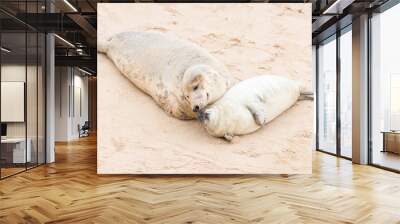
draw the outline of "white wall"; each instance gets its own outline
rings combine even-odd
[[[77,76],[75,72],[74,79],[73,88],[74,90],[72,98],[75,101],[70,103],[75,105],[72,109],[71,130],[71,134],[74,138],[78,138],[79,136],[78,128],[78,124],[83,125],[85,121],[88,121],[88,78],[86,77],[81,76],[81,72]]]
[[[67,141],[69,138],[69,125],[68,120],[70,115],[69,112],[69,86],[71,82],[70,71],[69,67],[56,67],[55,70],[55,141]]]
[[[88,119],[88,78],[75,68],[67,67],[56,67],[56,80],[55,87],[56,85],[55,98],[55,139],[57,141],[67,141],[79,138],[78,124],[83,125]]]
[[[24,116],[25,108],[25,82],[7,82],[1,81],[1,109],[2,107],[1,114],[1,122],[24,122],[25,120]]]
[[[1,68],[1,81],[18,81],[25,82],[26,69],[25,65],[13,65],[9,64],[11,65],[2,65]],[[7,136],[10,137],[25,137],[25,123],[23,122],[10,122],[12,123],[7,123]],[[32,69],[28,67],[28,70]],[[6,108],[2,108],[3,111]]]
[[[19,138],[27,136],[30,140],[32,153],[33,162],[36,162],[36,158],[38,158],[40,163],[44,163],[45,137],[45,114],[44,109],[45,104],[44,101],[45,99],[44,92],[45,94],[44,75],[41,67],[32,66],[28,65],[27,67],[23,64],[3,64],[1,67],[1,82],[10,82],[17,81],[26,83],[26,107],[21,108],[25,114],[26,111],[27,120],[22,122],[7,122],[7,137],[12,138]],[[0,108],[4,111],[11,108]],[[7,96],[2,95],[2,98]],[[37,157],[36,153],[40,155]]]
[[[1,65],[1,81],[5,82],[10,81],[26,82],[26,70],[27,72],[28,81],[27,94],[27,110],[28,130],[28,138],[30,133],[35,133],[36,137],[36,124],[37,116],[36,112],[37,104],[36,85],[37,79],[32,77],[35,76],[36,78],[36,67],[32,66],[25,67],[25,65],[13,65],[11,64],[7,65]],[[7,122],[7,133],[8,137],[25,137],[25,122]],[[2,108],[2,110],[6,110],[6,108]]]

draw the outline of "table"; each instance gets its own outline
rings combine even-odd
[[[6,139],[1,139],[1,150],[2,150],[1,154],[2,158],[5,158],[7,163],[22,163],[31,162],[31,148],[32,142],[30,138],[24,139],[26,138],[4,138]],[[25,150],[25,146],[26,142],[28,143],[26,149],[26,153]]]

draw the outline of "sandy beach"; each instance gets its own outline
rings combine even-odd
[[[103,174],[276,174],[311,173],[311,147],[313,123],[313,101],[301,101],[277,118],[255,133],[241,137],[233,144],[207,134],[198,121],[183,121],[170,117],[159,108],[151,98],[138,89],[118,71],[112,62],[104,54],[98,54],[98,173]],[[224,63],[235,78],[243,80],[256,75],[268,74],[281,75],[302,82],[312,91],[311,40],[311,4],[260,4],[251,4],[98,4],[98,38],[105,38],[124,31],[145,31],[170,33],[193,42],[206,49],[219,60]]]

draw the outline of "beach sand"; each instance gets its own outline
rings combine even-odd
[[[221,139],[209,136],[197,120],[182,121],[169,116],[159,108],[151,98],[139,90],[121,74],[110,60],[103,53],[98,55],[98,174],[280,174],[311,173],[311,155],[314,101],[301,101],[277,118],[255,133],[239,137],[235,143],[229,143]],[[272,4],[254,3],[252,4],[98,4],[98,38],[105,38],[120,32],[131,31],[149,31],[170,33],[196,43],[206,49],[227,66],[234,77],[243,80],[256,75],[269,74],[280,75],[303,82],[312,92],[311,27],[311,4]]]

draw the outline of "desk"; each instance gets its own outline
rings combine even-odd
[[[27,138],[27,142],[26,153],[25,150],[25,138],[4,138],[6,139],[1,139],[2,150],[1,154],[2,158],[6,160],[6,162],[11,163],[20,163],[31,162],[31,146],[32,142],[30,138]]]
[[[383,151],[381,152],[390,152],[398,154],[400,154],[400,131],[384,131],[382,132],[383,136]]]

